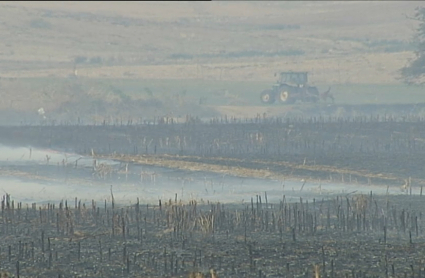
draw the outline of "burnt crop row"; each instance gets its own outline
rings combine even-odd
[[[368,195],[349,195],[326,199],[307,201],[300,199],[298,203],[289,204],[284,197],[276,204],[267,203],[267,194],[254,196],[251,201],[243,205],[191,202],[184,204],[176,196],[167,201],[159,201],[157,205],[143,205],[136,201],[132,206],[120,206],[111,199],[98,204],[94,201],[87,203],[77,198],[57,204],[32,204],[28,206],[13,201],[8,194],[3,196],[1,207],[0,232],[0,269],[16,277],[196,277],[229,277],[313,277],[412,277],[425,277],[423,248],[425,244],[424,237],[425,220],[422,213],[424,201],[423,196],[374,196],[372,192]]]
[[[411,177],[415,179],[425,179],[425,171],[421,162],[425,154],[425,122],[423,118],[417,117],[394,118],[388,117],[329,118],[319,117],[305,118],[271,119],[260,116],[254,119],[213,119],[207,124],[188,117],[187,122],[183,124],[176,124],[170,119],[157,121],[153,124],[136,124],[132,122],[111,124],[105,122],[100,125],[85,126],[73,125],[0,127],[0,142],[9,145],[30,145],[36,147],[46,147],[72,151],[88,155],[110,155],[114,154],[139,155],[170,155],[184,157],[208,158],[210,162],[215,158],[243,159],[245,164],[252,159],[277,162],[290,162],[306,165],[321,165],[360,171],[367,170],[374,173],[395,174],[401,179]],[[251,165],[250,167],[267,167],[267,165]]]

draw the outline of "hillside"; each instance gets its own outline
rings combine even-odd
[[[412,1],[366,2],[345,1],[323,2],[197,2],[8,2],[0,2],[0,34],[2,38],[0,45],[1,76],[0,85],[2,95],[1,110],[32,110],[42,106],[52,111],[61,111],[73,103],[99,101],[122,104],[137,99],[145,102],[151,111],[145,115],[174,113],[185,114],[184,107],[194,111],[200,97],[231,90],[226,99],[213,101],[213,105],[231,105],[235,103],[251,105],[257,101],[258,92],[250,91],[253,87],[260,88],[274,81],[274,72],[282,70],[309,70],[312,83],[320,85],[398,84],[397,72],[413,54],[410,41],[416,26],[406,15],[411,15],[420,3]],[[163,103],[155,111],[149,101],[152,97]],[[156,80],[165,80],[160,86],[148,85]],[[186,103],[179,108],[175,105],[176,99]],[[207,87],[209,81],[216,82],[217,88]],[[90,106],[78,113],[83,114],[94,109]],[[348,94],[349,89],[343,87],[340,94]],[[209,111],[208,116],[220,113]],[[195,92],[189,92],[197,83]],[[125,107],[116,107],[117,113]],[[78,77],[71,79],[75,71]],[[240,97],[245,91],[248,97]]]

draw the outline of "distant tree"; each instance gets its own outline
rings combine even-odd
[[[425,7],[417,7],[415,10],[415,14],[413,20],[419,21],[419,25],[413,38],[413,42],[416,49],[415,54],[415,58],[411,61],[410,61],[409,65],[405,67],[400,70],[402,78],[406,83],[411,84],[421,84],[425,83],[425,21]]]

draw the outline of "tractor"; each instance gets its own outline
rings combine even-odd
[[[303,102],[310,102],[314,103],[318,101],[321,96],[317,88],[318,87],[308,86],[308,72],[290,72],[282,72],[279,74],[279,78],[276,84],[273,85],[271,89],[264,90],[261,94],[261,102],[268,104],[273,104],[277,100],[283,104],[292,104],[299,100]]]

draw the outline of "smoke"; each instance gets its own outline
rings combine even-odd
[[[315,182],[307,180],[286,180],[283,187],[282,181],[224,176],[215,173],[199,172],[189,172],[157,167],[153,167],[137,165],[122,166],[119,162],[104,160],[98,163],[108,163],[116,170],[111,178],[105,179],[93,177],[93,158],[71,153],[60,152],[49,149],[43,149],[28,147],[19,147],[15,148],[0,145],[0,192],[10,194],[12,199],[25,203],[50,203],[65,200],[72,202],[76,197],[86,203],[90,203],[92,199],[98,202],[111,201],[110,188],[111,184],[116,203],[126,204],[135,203],[137,198],[143,203],[157,204],[159,199],[166,201],[175,197],[186,202],[192,200],[228,203],[250,203],[251,199],[261,195],[264,203],[266,194],[269,203],[278,203],[284,194],[287,202],[297,202],[301,196],[304,200],[332,197],[338,194],[344,194],[368,192],[372,190],[376,194],[386,194],[387,187],[381,186],[375,186],[344,183]],[[141,172],[156,173],[155,180],[141,180]],[[400,193],[398,188],[391,188],[388,193]],[[122,173],[122,169],[128,169],[128,174]],[[61,163],[67,160],[66,167]],[[78,159],[78,167],[74,164]]]

